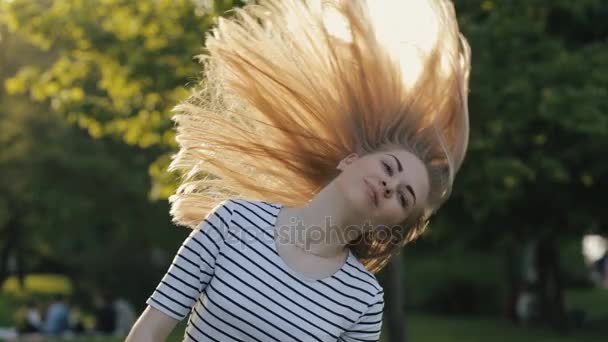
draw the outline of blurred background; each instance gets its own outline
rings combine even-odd
[[[18,337],[19,332],[45,330],[78,341],[121,341],[158,283],[188,231],[171,225],[167,198],[176,187],[176,177],[165,171],[176,147],[169,110],[188,95],[188,88],[197,82],[201,69],[192,57],[202,52],[205,33],[218,17],[243,1],[219,0],[0,0],[0,340],[55,340],[39,333]],[[387,297],[382,336],[383,342],[408,341],[608,341],[608,200],[608,3],[604,0],[460,0],[455,3],[461,27],[473,49],[470,101],[471,137],[468,156],[458,176],[452,198],[433,220],[428,234],[408,246],[380,275]],[[178,326],[171,340],[180,341],[184,326]]]

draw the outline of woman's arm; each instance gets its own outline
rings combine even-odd
[[[341,342],[374,341],[375,342],[379,341],[381,333],[383,315],[384,305],[384,293],[382,289],[373,297],[369,307],[352,327],[348,329],[340,335],[338,341]]]
[[[158,342],[165,341],[168,336],[179,321],[150,306],[147,306],[132,328],[125,342]]]
[[[148,306],[134,325],[126,341],[130,342],[149,341],[164,341],[174,328],[176,324],[187,316],[213,277],[216,259],[220,252],[220,248],[224,245],[224,238],[227,234],[232,213],[229,200],[220,203],[212,210],[208,214],[197,228],[192,230],[177,252],[167,272],[146,302]]]

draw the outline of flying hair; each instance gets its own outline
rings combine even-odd
[[[197,57],[203,66],[202,80],[189,97],[173,109],[179,150],[173,157],[168,170],[181,173],[181,185],[169,199],[174,223],[195,228],[219,202],[235,197],[257,199],[301,207],[339,174],[336,164],[351,152],[366,154],[397,146],[414,153],[426,166],[431,185],[427,207],[412,214],[388,239],[378,240],[362,237],[348,246],[371,273],[381,270],[404,244],[423,233],[431,215],[449,198],[455,177],[465,157],[469,134],[467,97],[470,68],[470,49],[466,39],[460,32],[452,2],[445,0],[259,0],[236,9],[229,19],[221,18],[206,39],[205,52]]]

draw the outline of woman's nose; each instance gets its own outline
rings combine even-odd
[[[385,180],[382,180],[381,183],[383,187],[383,192],[385,197],[389,197],[392,193],[392,191],[391,186],[390,188]]]

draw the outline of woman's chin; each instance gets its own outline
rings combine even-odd
[[[354,198],[350,201],[352,210],[351,211],[353,214],[363,219],[369,218],[373,216],[375,212],[375,208],[368,198],[359,196]]]

